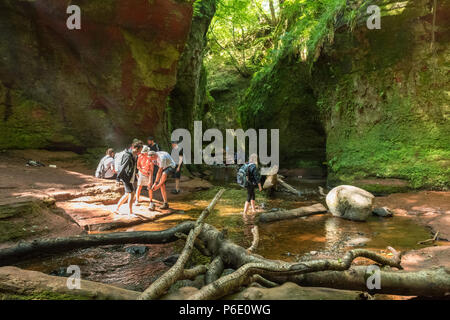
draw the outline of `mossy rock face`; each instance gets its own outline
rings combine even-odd
[[[381,30],[368,30],[364,21],[352,31],[342,29],[334,35],[334,43],[324,46],[319,59],[309,68],[295,57],[279,60],[270,71],[254,77],[244,105],[240,109],[242,120],[246,127],[269,128],[280,128],[280,150],[282,165],[295,166],[307,163],[311,159],[322,161],[318,150],[326,148],[329,185],[350,184],[365,179],[400,179],[406,181],[406,185],[398,186],[361,184],[370,190],[382,193],[413,188],[426,188],[447,189],[450,182],[450,139],[448,76],[450,69],[450,28],[448,17],[450,1],[438,1],[434,50],[430,50],[432,14],[428,1],[401,2],[397,1],[385,1],[381,3]]]
[[[40,216],[41,212],[54,205],[54,199],[50,199],[38,200],[34,199],[30,200],[25,199],[21,200],[19,199],[14,203],[10,203],[0,204],[0,242],[15,241],[40,234],[44,234],[47,230],[43,227],[36,224],[36,218]]]
[[[22,1],[5,0],[0,3],[0,148],[45,148],[84,151],[88,148],[106,145],[121,146],[130,142],[132,138],[153,135],[160,137],[165,133],[165,112],[167,95],[176,83],[177,65],[189,32],[192,14],[192,5],[186,1],[136,1],[132,2],[121,0],[78,0],[70,3],[81,7],[81,30],[68,30],[66,26],[67,15],[67,2],[38,0],[34,1]]]
[[[316,106],[315,97],[310,85],[310,78],[308,66],[290,59],[285,59],[273,67],[271,71],[261,76],[257,74],[253,80],[243,104],[239,109],[241,122],[245,128],[266,129],[280,129],[280,161],[282,167],[296,167],[299,162],[304,161],[310,167],[319,167],[325,159],[325,135]]]
[[[448,74],[450,67],[448,63],[450,44],[448,37],[439,36],[450,33],[450,26],[444,16],[438,17],[435,51],[430,50],[430,28],[431,14],[424,1],[409,4],[382,17],[382,29],[371,30],[361,27],[352,34],[339,34],[332,47],[328,48],[317,64],[315,76],[317,83],[318,104],[324,117],[327,134],[327,155],[330,184],[351,183],[368,177],[377,178],[396,178],[406,180],[407,184],[365,184],[359,186],[378,193],[388,193],[394,191],[406,191],[410,188],[448,188],[450,180],[450,130],[449,115]],[[443,1],[437,11],[444,12],[450,10],[450,1]]]
[[[203,62],[205,49],[207,42],[206,35],[212,19],[216,11],[216,0],[198,0],[194,2],[194,12],[190,32],[183,52],[178,63],[177,78],[177,82],[169,97],[167,104],[167,108],[169,132],[179,128],[193,130],[193,120],[200,120],[203,113],[203,106],[206,102],[207,98],[206,87],[206,71]]]

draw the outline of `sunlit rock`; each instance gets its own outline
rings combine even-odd
[[[357,221],[365,221],[371,213],[374,195],[362,189],[353,186],[341,185],[331,190],[326,197],[326,203],[333,216],[342,217],[342,218]]]

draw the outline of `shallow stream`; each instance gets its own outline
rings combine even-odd
[[[256,253],[268,258],[289,261],[315,258],[319,256],[330,257],[340,256],[345,250],[353,248],[367,248],[383,253],[387,246],[391,246],[398,250],[407,250],[424,248],[416,242],[430,238],[430,232],[426,228],[415,223],[411,218],[396,216],[390,218],[372,217],[366,222],[353,222],[334,217],[330,213],[264,224],[259,226],[260,242]],[[57,256],[37,259],[21,264],[20,267],[58,275],[65,275],[67,266],[75,264],[80,266],[83,279],[93,280],[116,285],[135,290],[143,290],[170,266],[163,262],[168,257],[181,250],[183,242],[179,241],[175,244],[140,246],[110,246],[80,250]],[[229,239],[242,246],[249,247],[252,241],[252,219],[244,219],[241,212],[246,191],[230,184],[226,192],[206,222],[220,229],[226,228]],[[115,231],[154,231],[167,229],[183,221],[196,219],[201,211],[208,205],[218,187],[212,190],[200,192],[177,202],[171,203],[171,207],[180,212],[163,218],[157,221]],[[304,196],[300,198],[283,193],[278,193],[273,197],[267,197],[258,192],[257,204],[267,210],[290,209],[325,201],[317,192],[319,186],[324,186],[324,180],[287,181],[303,192]]]

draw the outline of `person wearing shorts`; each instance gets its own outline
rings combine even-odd
[[[173,171],[176,166],[175,162],[172,158],[167,152],[163,151],[156,152],[152,151],[149,151],[148,154],[151,161],[156,161],[158,168],[156,176],[152,185],[149,190],[149,200],[150,198],[149,209],[154,211],[155,207],[153,201],[153,192],[161,188],[161,193],[163,200],[163,205],[160,209],[168,209],[169,207],[167,200],[166,186],[166,182],[167,178]],[[151,175],[153,175],[154,169],[153,167],[151,170]]]
[[[128,200],[129,212],[129,216],[133,215],[132,209],[134,194],[134,189],[133,184],[135,179],[136,169],[136,163],[135,158],[139,153],[143,147],[141,142],[133,142],[131,148],[125,149],[116,169],[117,171],[117,181],[122,183],[124,185],[125,193],[118,202],[116,207],[114,211],[115,214],[120,214],[119,211],[120,207]]]
[[[136,196],[135,205],[139,205],[140,195],[143,187],[146,186],[146,188],[149,184],[150,164],[151,162],[148,156],[148,151],[150,151],[150,148],[148,146],[144,146],[141,152],[138,156],[137,162],[138,176]]]

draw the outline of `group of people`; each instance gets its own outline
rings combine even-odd
[[[133,205],[139,205],[141,193],[144,186],[147,188],[149,197],[149,210],[155,210],[155,204],[153,200],[153,193],[160,189],[163,200],[163,205],[159,208],[162,210],[169,209],[167,198],[166,185],[167,178],[171,175],[175,178],[175,189],[171,192],[175,194],[180,193],[180,185],[181,171],[183,164],[183,156],[176,150],[179,155],[178,163],[176,163],[169,153],[160,150],[159,145],[155,142],[153,137],[148,137],[146,146],[142,141],[135,139],[130,147],[116,155],[113,149],[108,149],[105,156],[101,160],[96,171],[96,177],[107,179],[116,179],[117,182],[123,184],[125,192],[115,207],[114,213],[119,214],[120,207],[127,202],[129,210],[129,215],[133,215]],[[258,156],[255,154],[250,155],[248,163],[244,164],[246,179],[245,187],[247,190],[247,198],[244,207],[243,215],[245,216],[250,208],[253,213],[255,213],[255,189],[258,188],[262,192],[261,179],[258,163]],[[178,149],[178,141],[171,141],[172,149]]]
[[[135,139],[132,143],[130,147],[117,154],[115,154],[113,149],[108,149],[105,156],[101,160],[96,171],[96,177],[108,179],[116,179],[117,182],[123,184],[125,193],[118,202],[113,213],[118,214],[121,206],[127,203],[129,210],[129,216],[133,215],[133,204],[137,206],[140,202],[140,197],[143,187],[147,187],[149,196],[149,210],[155,210],[155,204],[153,200],[153,193],[160,189],[163,200],[163,205],[159,208],[162,210],[169,209],[167,198],[166,183],[168,176],[171,175],[175,178],[175,189],[171,192],[175,194],[180,193],[180,185],[181,171],[183,163],[183,158],[180,153],[177,164],[168,152],[162,151],[157,143],[155,142],[153,137],[148,137],[146,146],[142,141]],[[172,149],[178,149],[178,141],[171,141]]]

